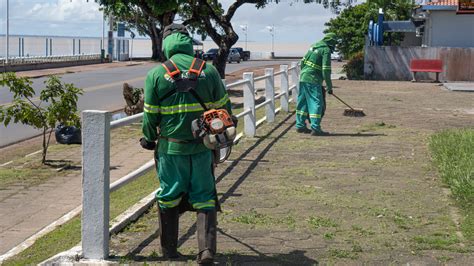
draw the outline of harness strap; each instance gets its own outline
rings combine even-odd
[[[192,79],[197,79],[201,73],[203,68],[205,64],[205,61],[201,59],[197,58],[194,58],[190,68],[189,69],[189,73],[192,75],[189,75],[189,78]]]
[[[162,65],[170,76],[170,78],[171,76],[174,80],[177,75],[181,74],[180,70],[179,69],[174,62],[170,59],[170,60],[165,61]]]
[[[185,87],[189,86],[188,90],[203,108],[205,111],[209,110],[202,99],[195,90],[197,86],[199,77],[202,71],[206,61],[198,58],[194,58],[190,67],[188,71],[188,78],[184,80],[181,76],[181,73],[177,66],[171,59],[164,62],[162,65],[165,69],[167,73],[175,82],[175,86],[185,86]],[[159,99],[159,102],[161,102],[165,99],[176,93],[179,90],[176,88],[171,90]]]

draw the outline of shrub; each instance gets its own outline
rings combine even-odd
[[[360,80],[364,79],[364,54],[362,51],[353,55],[349,60],[343,67],[344,72],[347,74],[347,78],[351,80]]]

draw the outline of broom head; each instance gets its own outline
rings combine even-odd
[[[362,109],[352,109],[349,108],[345,109],[343,114],[344,116],[359,117],[364,117],[365,115],[365,114]]]

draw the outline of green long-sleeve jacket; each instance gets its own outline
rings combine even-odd
[[[324,80],[327,87],[332,89],[331,74],[331,54],[336,42],[334,34],[330,33],[325,36],[323,40],[312,45],[302,60],[301,64],[301,68],[300,81],[320,85],[322,85]]]
[[[197,100],[188,92],[178,92],[165,99],[160,102],[160,98],[165,95],[171,90],[175,89],[174,81],[170,78],[163,66],[160,65],[151,70],[148,74],[145,83],[145,98],[144,115],[142,127],[143,134],[148,141],[155,141],[159,139],[159,152],[168,154],[179,155],[186,155],[198,153],[208,149],[202,144],[194,143],[178,143],[169,141],[159,137],[157,129],[160,128],[160,135],[164,137],[182,140],[194,140],[191,129],[191,122],[201,116],[204,110]],[[231,115],[231,104],[225,88],[216,69],[210,64],[206,64],[199,78],[198,85],[196,91],[205,103],[208,108],[225,108]],[[165,38],[163,45],[163,50],[166,57],[174,62],[180,70],[182,76],[186,76],[193,60],[193,51],[192,40],[189,36],[179,33],[175,33]]]

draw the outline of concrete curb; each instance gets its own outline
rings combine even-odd
[[[110,227],[109,232],[111,234],[115,234],[119,232],[132,222],[136,220],[144,213],[154,204],[157,190],[154,191],[113,220],[113,225]],[[117,262],[105,260],[82,260],[82,251],[81,242],[78,245],[65,252],[62,252],[38,264],[41,265],[48,265],[83,264],[104,265]]]

